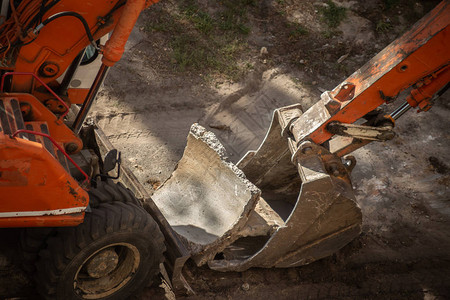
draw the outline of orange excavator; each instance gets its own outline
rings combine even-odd
[[[37,289],[45,299],[125,299],[143,287],[160,271],[174,290],[190,290],[182,274],[184,264],[190,257],[198,266],[206,264],[217,271],[242,271],[252,267],[292,267],[307,264],[332,254],[358,236],[361,230],[361,212],[356,202],[350,176],[356,160],[348,154],[373,141],[386,141],[395,137],[395,121],[411,108],[421,111],[429,110],[436,99],[449,88],[450,36],[450,1],[442,2],[405,34],[387,47],[333,90],[322,94],[321,99],[305,113],[299,104],[275,109],[271,126],[258,150],[248,152],[236,165],[227,161],[224,148],[214,134],[195,123],[191,128],[184,154],[172,176],[150,197],[126,166],[122,166],[120,155],[108,141],[100,128],[86,123],[86,117],[107,72],[122,56],[126,42],[141,11],[158,0],[11,0],[2,2],[0,33],[0,228],[3,236],[9,230],[20,232],[19,245],[22,266],[35,280]],[[387,115],[376,108],[387,103],[392,103],[406,93],[406,101]]]

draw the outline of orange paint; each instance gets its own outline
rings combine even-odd
[[[64,146],[70,143],[74,143],[78,148],[77,152],[82,149],[83,145],[81,139],[74,134],[64,123],[62,120],[60,120],[41,103],[37,98],[30,94],[20,93],[6,93],[2,95],[6,99],[18,99],[20,103],[28,103],[32,108],[32,115],[33,121],[40,121],[47,122],[48,127],[51,135],[55,140]]]
[[[67,215],[60,215],[37,217],[24,217],[4,218],[0,218],[0,228],[6,228],[29,227],[59,227],[74,226],[78,225],[83,222],[84,216],[84,212],[82,213],[73,214]]]
[[[82,104],[86,98],[87,95],[89,91],[89,89],[71,88],[69,88],[67,92],[68,92],[68,97],[70,100],[72,104]]]
[[[335,98],[341,108],[319,127],[310,132],[305,138],[309,138],[319,145],[333,137],[326,129],[326,125],[332,121],[339,121],[343,123],[353,123],[382,104],[386,103],[386,99],[382,98],[381,94],[394,99],[403,90],[419,82],[424,78],[428,76],[433,79],[422,90],[426,89],[426,95],[432,95],[437,92],[450,81],[450,75],[448,68],[450,61],[450,1],[443,1],[438,6],[422,19],[409,31],[400,38],[392,43],[330,93],[337,96],[342,85],[350,83],[356,87],[353,98],[347,101],[340,101]],[[428,103],[416,104],[420,107],[428,107]],[[427,100],[424,95],[421,100]]]
[[[39,70],[45,62],[52,62],[58,66],[59,71],[49,77],[40,77],[46,84],[61,76],[78,54],[90,44],[83,26],[80,21],[72,17],[61,17],[43,27],[33,42],[20,48],[20,51],[14,66],[5,69],[20,72],[30,72],[39,75]],[[43,20],[57,13],[65,11],[75,11],[84,17],[90,28],[95,40],[99,39],[114,29],[113,38],[107,42],[106,55],[110,55],[110,59],[117,61],[119,60],[125,44],[140,12],[145,8],[160,0],[130,0],[123,6],[114,11],[106,22],[99,22],[99,17],[105,17],[110,13],[118,1],[102,0],[85,1],[81,4],[79,0],[62,0],[44,15]],[[28,78],[22,78],[15,76],[13,80],[12,91],[21,92],[32,92],[41,85]],[[122,22],[118,23],[122,17]]]
[[[0,227],[45,226],[68,226],[68,219],[72,225],[81,223],[84,215],[78,211],[76,219],[72,216],[57,217],[50,215],[31,217],[26,217],[25,223],[20,226],[17,223],[19,219],[13,218],[14,222],[5,221],[4,215],[12,212],[20,214],[32,214],[41,211],[51,211],[55,213],[59,210],[79,207],[84,209],[88,203],[88,193],[81,188],[76,180],[72,178],[55,158],[39,143],[10,137],[0,132]]]
[[[76,56],[81,51],[90,44],[83,26],[81,22],[73,17],[61,17],[48,24],[42,28],[34,42],[20,48],[20,52],[12,70],[20,72],[31,72],[39,75],[39,70],[42,64],[46,62],[51,62],[57,64],[60,70],[51,77],[40,77],[46,83],[50,82],[61,76]],[[43,20],[59,12],[68,11],[75,11],[84,17],[95,39],[98,39],[112,30],[117,22],[123,8],[117,9],[112,15],[110,21],[107,25],[100,28],[98,24],[98,17],[105,16],[110,12],[115,5],[117,1],[100,0],[84,1],[81,6],[79,0],[63,0],[53,7],[44,15]],[[12,91],[23,92],[32,92],[40,85],[29,78],[23,78],[16,75],[13,80]]]

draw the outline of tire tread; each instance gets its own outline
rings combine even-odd
[[[89,190],[91,212],[86,212],[85,219],[83,223],[75,227],[54,228],[43,230],[27,229],[21,240],[25,261],[30,268],[30,273],[34,272],[38,291],[45,299],[57,299],[59,280],[70,263],[78,254],[95,241],[105,236],[118,232],[126,232],[132,234],[137,231],[149,237],[149,242],[156,259],[146,272],[148,277],[156,275],[159,271],[159,265],[163,260],[163,252],[165,251],[164,238],[156,223],[148,213],[143,209],[142,204],[129,189],[125,188],[121,183],[116,184],[111,180],[97,182],[97,187]]]

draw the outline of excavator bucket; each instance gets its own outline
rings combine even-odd
[[[320,146],[312,145],[310,151],[293,160],[291,140],[283,135],[288,119],[302,114],[299,104],[275,110],[269,131],[259,149],[248,153],[235,165],[227,161],[224,148],[213,134],[197,124],[192,125],[184,154],[172,176],[156,191],[152,198],[191,253],[194,260],[198,265],[208,264],[210,268],[221,271],[242,271],[252,267],[293,267],[307,264],[333,254],[360,234],[362,219],[360,209],[356,203],[348,172],[339,159]]]

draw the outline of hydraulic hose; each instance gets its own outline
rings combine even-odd
[[[34,29],[34,34],[36,34],[45,26],[51,22],[59,18],[69,16],[77,18],[82,24],[85,30],[87,36],[91,44],[97,49],[98,49],[98,47],[91,32],[88,24],[84,17],[77,13],[75,12],[67,11],[65,12],[60,12],[55,14],[51,16],[45,20]]]

